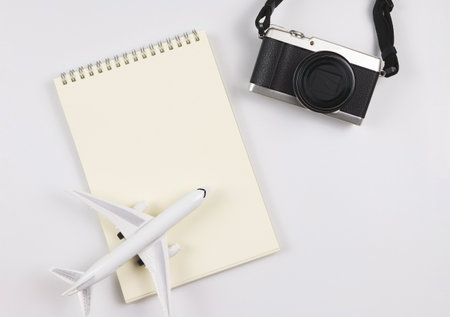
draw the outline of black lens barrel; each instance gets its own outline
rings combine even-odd
[[[293,80],[293,87],[295,95],[300,102],[306,107],[316,112],[325,113],[329,113],[337,111],[351,98],[355,89],[355,76],[352,68],[349,62],[342,56],[336,53],[327,51],[319,51],[307,57],[299,63],[294,73]]]

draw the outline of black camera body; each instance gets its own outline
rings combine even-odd
[[[381,58],[363,53],[326,41],[316,38],[308,38],[298,31],[288,30],[272,25],[265,33],[250,81],[249,90],[254,92],[307,108],[313,111],[321,113],[359,125],[364,118],[381,70]]]

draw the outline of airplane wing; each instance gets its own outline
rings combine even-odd
[[[153,217],[142,212],[145,206],[141,204],[139,204],[134,208],[125,207],[103,199],[99,198],[87,193],[74,191],[74,195],[76,196],[92,208],[101,214],[106,218],[126,237],[130,236],[142,225],[153,218]]]
[[[163,235],[163,236],[138,254],[140,258],[144,263],[151,275],[160,301],[164,311],[165,317],[170,317],[170,294],[171,290],[170,281],[170,275],[168,259],[169,259],[169,252],[166,234]]]

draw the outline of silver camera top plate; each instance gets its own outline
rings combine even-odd
[[[293,30],[288,30],[282,27],[274,25],[272,25],[266,30],[265,36],[299,47],[315,52],[320,51],[331,51],[341,55],[350,63],[377,72],[381,72],[381,59],[377,57],[345,47],[328,41],[313,37],[307,37],[301,32]]]

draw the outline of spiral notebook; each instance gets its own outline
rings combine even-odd
[[[279,247],[220,77],[206,34],[194,31],[74,70],[55,79],[56,88],[80,158],[90,190],[94,194],[121,204],[130,205],[143,200],[150,202],[148,212],[155,216],[184,194],[197,187],[208,186],[211,194],[199,208],[168,232],[169,243],[179,243],[181,250],[170,262],[172,286],[178,286],[275,252]],[[133,301],[155,292],[150,276],[144,267],[139,267],[134,259],[118,269],[117,273],[126,303]],[[120,242],[116,229],[105,220],[101,220],[109,247],[114,249]]]

